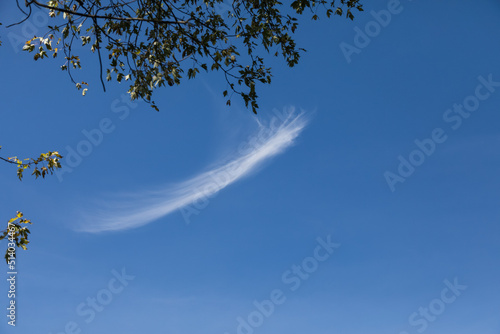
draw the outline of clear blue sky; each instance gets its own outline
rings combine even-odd
[[[376,1],[368,3],[353,22],[338,18],[313,22],[304,17],[296,37],[298,45],[308,50],[294,70],[273,59],[274,83],[260,89],[260,114],[255,118],[235,97],[232,108],[226,108],[220,93],[226,86],[217,74],[204,75],[180,86],[155,91],[160,113],[141,103],[130,105],[120,99],[128,86],[110,83],[105,94],[99,86],[97,63],[90,62],[77,78],[91,82],[89,93],[83,98],[58,67],[61,60],[33,62],[29,54],[15,51],[8,32],[20,35],[44,21],[41,16],[27,25],[0,31],[2,68],[0,131],[1,156],[34,156],[45,150],[58,150],[68,158],[69,149],[90,152],[79,161],[75,156],[64,174],[41,180],[27,177],[20,183],[10,165],[0,164],[1,195],[0,214],[4,223],[20,209],[33,223],[29,251],[19,254],[17,284],[17,328],[7,325],[7,267],[0,276],[1,333],[93,333],[212,333],[414,334],[419,333],[500,334],[499,240],[500,198],[500,3],[494,0],[432,1]],[[0,17],[5,26],[19,18],[13,3],[2,4]],[[210,181],[210,173],[232,175],[231,184]],[[383,28],[370,13],[391,9],[390,23],[382,14]],[[199,187],[211,185],[216,192],[207,199],[199,196]],[[93,133],[95,145],[87,146],[85,132]],[[106,131],[101,137],[91,130],[101,127]],[[198,207],[183,204],[196,198]],[[294,107],[295,114],[282,118]]]

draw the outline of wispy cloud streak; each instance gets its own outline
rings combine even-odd
[[[266,126],[259,123],[259,131],[246,142],[241,145],[239,150],[227,159],[227,163],[214,165],[214,167],[178,184],[151,191],[141,192],[121,201],[105,202],[107,207],[97,211],[91,216],[87,216],[82,225],[77,228],[81,231],[95,233],[109,231],[117,231],[135,228],[145,225],[197,201],[211,197],[229,185],[257,170],[262,163],[283,152],[292,145],[307,124],[307,119],[304,113],[298,113],[292,108],[281,114],[277,113]]]

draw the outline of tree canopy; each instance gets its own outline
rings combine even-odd
[[[101,70],[101,80],[104,88],[104,80],[130,81],[128,92],[132,99],[142,99],[158,110],[152,97],[154,89],[161,86],[179,84],[185,79],[195,78],[200,71],[220,71],[228,84],[222,93],[230,104],[234,93],[241,96],[246,106],[256,113],[258,109],[256,83],[270,84],[272,75],[271,68],[267,66],[264,58],[266,54],[282,57],[288,66],[293,67],[298,62],[303,49],[297,46],[292,36],[298,27],[298,16],[308,12],[315,21],[322,15],[329,17],[337,15],[353,19],[355,10],[364,10],[358,0],[295,0],[286,5],[276,0],[234,0],[229,5],[221,6],[224,0],[102,0],[52,0],[44,2],[40,0],[26,0],[24,8],[18,4],[28,20],[34,8],[44,9],[53,20],[43,35],[35,36],[26,42],[24,49],[33,53],[35,60],[64,55],[64,62],[60,69],[67,71],[76,87],[86,94],[89,85],[83,80],[75,80],[74,70],[82,68],[81,50],[75,43],[88,47],[97,56]]]

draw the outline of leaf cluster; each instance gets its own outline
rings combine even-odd
[[[21,247],[23,250],[27,250],[27,246],[29,242],[28,237],[30,231],[25,225],[23,228],[22,224],[32,224],[31,221],[23,218],[23,213],[18,211],[16,216],[12,218],[8,221],[8,226],[6,230],[2,231],[0,237],[0,241],[7,238],[9,242],[17,247]],[[8,264],[10,259],[15,258],[15,252],[9,250],[8,246],[4,258]]]
[[[6,158],[0,157],[0,160],[13,164],[17,165],[17,175],[20,181],[22,180],[25,170],[34,166],[32,174],[36,178],[40,177],[45,178],[45,176],[49,174],[53,174],[55,170],[62,167],[60,161],[62,157],[57,151],[49,151],[49,152],[40,154],[40,156],[36,158],[28,158],[21,160],[15,156]]]

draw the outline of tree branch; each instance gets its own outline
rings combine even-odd
[[[125,17],[116,17],[109,15],[94,15],[86,13],[81,13],[62,8],[52,7],[41,3],[36,0],[33,0],[27,4],[29,5],[33,3],[37,6],[57,11],[72,15],[90,18],[95,19],[104,19],[122,21],[141,21],[157,23],[162,24],[187,24],[192,18],[182,21],[166,21],[133,17],[129,18]]]
[[[9,163],[14,164],[18,164],[16,162],[6,159],[2,157],[0,157],[0,160],[2,160]]]

